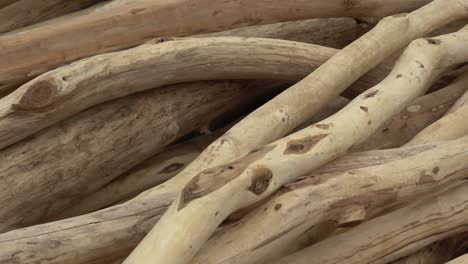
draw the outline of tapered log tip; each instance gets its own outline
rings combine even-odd
[[[30,85],[20,99],[19,106],[29,109],[30,108],[42,108],[47,106],[51,104],[53,100],[56,96],[58,92],[58,88],[56,84],[49,80],[42,80]]]

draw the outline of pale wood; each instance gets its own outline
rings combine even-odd
[[[467,224],[468,220],[468,201],[466,195],[468,184],[465,180],[458,187],[452,188],[441,194],[421,200],[409,206],[380,217],[375,218],[344,233],[334,236],[276,262],[275,264],[286,263],[290,264],[311,263],[327,264],[332,263],[373,263],[377,264],[389,262],[416,250],[423,245],[428,245],[435,241],[443,239],[455,234],[468,230]]]
[[[468,54],[464,45],[468,38],[468,29],[460,32],[433,39],[423,39],[413,42],[398,61],[395,67],[385,80],[357,98],[337,114],[315,126],[308,128],[270,144],[229,163],[206,170],[194,175],[183,175],[185,171],[193,170],[191,164],[181,173],[185,178],[194,177],[184,188],[178,198],[124,263],[188,263],[223,220],[235,211],[254,204],[272,193],[282,185],[304,174],[345,153],[352,145],[362,142],[382,124],[403,108],[417,96],[423,94],[433,81],[445,70],[468,59]],[[318,90],[326,98],[333,95],[334,90],[358,77],[361,70],[366,70],[368,66],[379,62],[380,55],[391,55],[393,46],[397,47],[409,38],[441,22],[437,19],[444,17],[445,23],[452,15],[445,17],[449,12],[438,17],[433,13],[442,14],[439,9],[451,10],[460,17],[468,15],[468,1],[436,1],[408,15],[387,18],[368,33],[338,53],[306,78],[257,110],[227,132],[226,138],[235,143],[237,150],[243,149],[239,144],[251,146],[263,139],[257,133],[254,137],[244,141],[233,141],[233,136],[240,134],[233,132],[243,125],[246,119],[257,122],[250,127],[264,128],[261,123],[268,119],[264,117],[266,108],[269,114],[276,117],[279,123],[291,123],[291,119],[299,119],[311,110],[313,104],[304,104],[304,98],[313,98],[313,96],[306,96],[307,92],[314,92],[313,87],[328,88]],[[383,54],[366,57],[362,52],[368,44],[381,39],[386,41],[378,46]],[[216,181],[208,189],[200,188],[199,182],[208,181],[208,177],[215,177]],[[394,35],[385,31],[398,29],[398,33],[405,24],[409,29],[407,33]],[[284,124],[267,137],[273,138],[288,126]],[[294,100],[290,95],[296,95],[297,104]],[[325,86],[330,81],[335,85]],[[413,32],[412,25],[418,25]],[[269,130],[274,126],[269,122]],[[373,57],[373,61],[368,61],[369,57]],[[333,80],[327,79],[333,76]]]
[[[447,264],[464,264],[468,263],[468,254],[461,256],[451,261],[447,262]]]
[[[192,139],[169,147],[147,160],[138,165],[109,183],[90,195],[85,197],[60,213],[55,219],[62,219],[87,213],[95,211],[133,197],[144,191],[160,184],[171,178],[181,171],[188,164],[192,161],[214,140],[219,137],[222,131],[217,131],[216,133],[203,135]]]
[[[7,1],[12,3],[0,9],[0,33],[6,32],[43,21],[51,18],[59,16],[84,8],[88,7],[103,0],[75,0],[71,1],[67,0],[43,0],[39,1],[35,0],[20,0],[18,1]],[[1,8],[2,3],[0,3]]]
[[[250,79],[272,79],[286,81],[296,81],[301,79],[336,53],[336,49],[309,44],[288,41],[259,38],[220,37],[216,38],[183,39],[171,41],[159,39],[138,47],[116,53],[109,53],[81,60],[44,74],[23,85],[15,91],[0,100],[0,148],[5,147],[93,105],[145,90],[166,85],[201,80]],[[373,71],[361,82],[357,82],[358,89],[368,88],[369,83],[374,83],[381,79],[385,71]]]
[[[62,122],[0,152],[0,171],[2,171],[2,183],[0,187],[0,204],[2,204],[0,214],[0,230],[4,231],[39,223],[55,216],[73,203],[94,192],[134,166],[155,154],[178,138],[205,125],[228,111],[237,111],[254,99],[272,92],[272,88],[253,87],[248,84],[238,83],[206,83],[202,82],[154,90],[128,97],[92,108]]]
[[[397,147],[407,143],[425,128],[442,117],[451,107],[464,100],[462,96],[468,89],[468,72],[465,72],[458,78],[449,84],[444,88],[429,94],[420,97],[416,99],[400,113],[396,115],[367,140],[361,144],[353,147],[353,151],[361,151],[375,149],[383,149]]]
[[[324,221],[334,221],[340,226],[356,225],[386,208],[419,196],[447,183],[463,179],[468,173],[468,169],[466,148],[468,143],[468,137],[453,142],[428,145],[421,145],[419,149],[405,148],[381,151],[369,151],[366,156],[360,156],[367,152],[350,154],[332,163],[329,169],[318,171],[294,183],[288,184],[271,200],[251,213],[238,224],[224,232],[213,236],[190,263],[269,263],[283,256],[281,249],[292,243],[303,233]],[[392,158],[383,158],[382,153],[392,154],[390,151],[400,151],[399,155]]]
[[[135,46],[156,37],[173,36],[183,36],[218,31],[252,25],[324,17],[352,17],[375,16],[380,17],[416,8],[431,1],[427,0],[397,0],[390,3],[384,0],[376,0],[366,1],[359,5],[355,5],[352,1],[333,0],[329,1],[315,0],[286,1],[282,0],[233,1],[215,0],[165,0],[161,1],[143,0],[131,4],[84,16],[79,16],[61,23],[46,26],[30,31],[26,34],[15,34],[0,36],[0,70],[0,83],[4,84],[35,76],[69,62],[82,58],[102,53]],[[30,47],[42,47],[41,49]]]
[[[105,259],[111,256],[128,255],[130,252],[158,220],[176,196],[178,192],[159,186],[160,191],[159,196],[144,194],[123,204],[118,205],[94,213],[50,223],[16,230],[0,235],[0,261],[11,260],[12,255],[19,251],[28,252],[34,254],[21,254],[16,256],[20,263],[36,263],[46,259],[50,263],[86,263],[94,259],[98,263],[107,263]],[[345,156],[323,167],[316,173],[326,178],[327,174],[368,167],[408,158],[431,148],[431,146],[411,146],[405,148],[364,152]],[[457,148],[449,148],[449,151],[457,152]],[[48,241],[58,241],[52,244]]]
[[[466,122],[468,119],[468,104],[465,99],[467,95],[466,93],[463,97],[458,100],[446,115],[429,126],[416,135],[408,144],[412,145],[417,144],[423,144],[430,141],[441,141],[455,139],[467,134],[468,134],[468,122]],[[468,87],[468,73],[463,75],[458,79],[458,83]]]

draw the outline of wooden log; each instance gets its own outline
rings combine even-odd
[[[0,148],[5,147],[93,105],[145,90],[166,85],[201,80],[246,79],[273,79],[285,81],[298,81],[335,54],[337,50],[316,45],[279,40],[252,38],[222,37],[216,38],[183,39],[172,41],[161,39],[121,52],[104,54],[79,61],[44,74],[25,84],[5,98],[0,99]],[[362,83],[357,81],[356,86],[368,87],[369,82],[374,83],[382,78],[382,71],[373,71]]]
[[[75,205],[62,211],[55,219],[62,219],[91,212],[107,207],[119,202],[133,197],[146,190],[161,184],[174,176],[184,168],[200,154],[203,149],[219,136],[221,131],[211,134],[203,135],[187,141],[171,146],[147,160],[138,165],[109,183],[90,195],[75,203]]]
[[[204,125],[228,111],[241,107],[256,97],[265,95],[272,91],[268,86],[263,89],[240,83],[202,83],[197,83],[149,91],[92,108],[62,122],[0,152],[0,169],[3,181],[0,187],[0,202],[2,206],[0,213],[0,230],[4,231],[39,223],[52,217],[76,201],[94,192],[134,166],[155,154],[178,138]]]
[[[47,26],[30,31],[26,34],[16,34],[0,36],[0,47],[2,60],[0,62],[0,84],[5,84],[38,75],[64,64],[82,58],[120,49],[128,48],[142,43],[156,37],[175,36],[183,36],[224,30],[252,25],[324,17],[351,17],[374,16],[380,17],[416,8],[430,2],[430,0],[400,0],[389,3],[382,0],[367,1],[357,5],[352,2],[345,2],[338,0],[324,2],[320,0],[310,1],[303,0],[299,1],[269,0],[247,1],[199,0],[195,2],[191,0],[172,0],[160,1],[145,0],[85,16],[77,17],[59,24]],[[40,49],[30,47],[45,47]]]
[[[76,0],[72,1],[62,0],[44,0],[40,1],[34,0],[20,0],[18,1],[14,1],[8,5],[0,9],[0,33],[6,32],[43,21],[55,17],[59,16],[84,8],[88,7],[103,0]],[[0,3],[1,8],[2,3]]]
[[[468,72],[464,72],[459,78],[452,82],[444,88],[429,94],[420,97],[416,99],[404,110],[400,113],[396,115],[367,140],[361,144],[353,147],[353,151],[362,151],[374,149],[382,149],[398,147],[409,142],[414,137],[425,128],[442,117],[451,107],[464,99],[459,97],[468,90]]]
[[[318,263],[322,264],[335,263],[377,263],[387,263],[427,245],[455,234],[467,231],[468,210],[466,193],[468,189],[467,181],[463,181],[458,187],[452,188],[445,192],[419,201],[409,206],[380,217],[371,220],[348,231],[325,240],[274,263],[276,264],[285,263],[291,264],[308,263]]]
[[[467,154],[464,149],[468,143],[468,137],[452,142],[421,146],[419,150],[408,148],[394,149],[401,152],[396,159],[381,157],[383,153],[391,154],[390,150],[382,151],[369,151],[367,156],[360,156],[365,153],[353,153],[329,165],[332,169],[320,170],[296,182],[288,185],[268,202],[251,213],[238,224],[223,233],[219,233],[209,240],[191,263],[269,263],[283,256],[281,250],[296,240],[302,233],[324,221],[335,221],[338,226],[346,227],[356,225],[384,209],[431,191],[445,184],[462,179],[468,174]],[[357,161],[359,155],[362,161]]]
[[[161,190],[166,190],[156,197],[149,192],[143,193],[135,199],[97,212],[54,222],[11,231],[0,235],[0,262],[7,262],[13,259],[21,263],[36,263],[47,260],[48,264],[61,263],[87,263],[93,261],[97,264],[107,264],[107,259],[111,256],[127,256],[130,252],[159,219],[177,195],[177,191],[171,190],[169,185],[165,187],[157,186]],[[345,156],[329,164],[317,171],[317,175],[324,175],[378,165],[413,157],[418,153],[422,153],[432,147],[424,146],[410,146],[405,148],[364,152]],[[446,149],[452,153],[458,152],[460,148],[451,148],[450,146]],[[433,146],[446,146],[439,143]],[[450,157],[462,157],[455,154]],[[464,145],[457,144],[462,149]],[[410,162],[406,164],[416,164]]]
[[[468,35],[468,29],[460,32],[433,39],[423,39],[413,42],[398,61],[395,67],[385,80],[365,93],[353,100],[346,108],[317,126],[308,128],[270,144],[257,151],[252,152],[238,159],[204,171],[197,174],[182,174],[194,168],[190,165],[180,174],[182,179],[194,177],[184,188],[179,196],[152,230],[126,260],[125,264],[158,262],[167,263],[187,263],[208,239],[220,223],[233,212],[258,202],[277,190],[280,186],[306,173],[343,154],[355,144],[362,142],[381,125],[404,107],[417,96],[423,94],[438,75],[449,67],[464,62],[468,55],[463,45]],[[269,137],[279,136],[283,129],[293,120],[302,119],[313,111],[313,104],[303,104],[303,98],[314,98],[307,92],[318,92],[326,98],[335,95],[334,91],[360,75],[360,70],[366,70],[381,55],[390,55],[393,48],[397,47],[411,37],[439,23],[438,19],[429,24],[430,18],[434,18],[434,8],[453,6],[445,10],[452,10],[462,16],[467,10],[459,2],[436,1],[408,15],[387,18],[368,33],[341,51],[300,82],[258,109],[227,132],[227,138],[236,144],[237,151],[243,148],[238,143],[251,147]],[[273,128],[271,121],[267,126],[263,126],[266,113],[276,117],[281,126],[263,139],[256,133],[255,138],[242,141],[232,141],[233,137],[239,134],[234,131],[248,122],[253,122],[251,127]],[[381,43],[378,47],[382,52],[366,58],[362,48],[380,39],[386,39],[388,44]],[[397,27],[401,33],[400,23],[407,26],[408,32],[391,38],[395,43],[388,43],[388,38],[382,38]],[[200,189],[199,182],[211,181],[207,178],[216,176],[209,189]],[[413,30],[411,20],[422,21]],[[350,69],[343,66],[350,64]],[[468,0],[464,3],[468,8]],[[353,56],[359,56],[354,61]],[[374,61],[367,61],[372,57]],[[203,227],[199,226],[203,221]]]

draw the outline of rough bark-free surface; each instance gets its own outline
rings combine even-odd
[[[452,106],[454,107],[464,101],[464,97],[460,98],[468,89],[468,73],[464,73],[444,88],[429,94],[420,97],[416,99],[404,110],[400,113],[396,115],[365,142],[353,148],[354,151],[361,151],[375,149],[381,149],[398,147],[408,142],[420,132],[428,126],[442,117]],[[466,123],[462,121],[460,125]]]
[[[123,204],[89,214],[59,221],[11,231],[0,235],[0,261],[7,262],[14,258],[20,263],[36,263],[47,260],[47,264],[55,263],[87,263],[93,260],[97,263],[108,264],[105,260],[112,256],[127,256],[130,252],[158,220],[176,196],[178,192],[162,186],[158,186],[159,196],[148,196],[148,192]],[[325,166],[316,172],[318,176],[382,164],[410,157],[427,150],[428,146],[412,146],[406,148],[356,153],[341,158]],[[28,253],[18,254],[11,256],[20,251]],[[457,151],[457,148],[450,148],[451,151]]]
[[[0,99],[0,149],[93,105],[145,90],[166,85],[200,80],[249,79],[273,79],[285,81],[296,81],[301,79],[335,54],[337,50],[316,45],[272,39],[227,37],[221,38],[182,39],[173,41],[169,39],[159,39],[135,48],[115,53],[109,53],[82,60],[46,73],[25,84],[5,98]],[[365,87],[381,78],[382,71],[373,71],[365,81],[356,85]]]
[[[0,34],[6,32],[43,21],[48,19],[66,14],[80,9],[85,8],[102,1],[103,0],[75,0],[71,1],[67,0],[43,0],[39,1],[35,0],[18,0],[20,1],[15,1],[9,5],[1,8],[2,3],[0,3]]]
[[[150,263],[154,262],[175,263],[187,263],[195,254],[223,220],[232,212],[256,203],[276,190],[282,185],[306,173],[343,154],[354,145],[363,141],[393,115],[398,112],[417,96],[423,94],[438,75],[449,67],[468,60],[468,54],[463,44],[467,41],[468,31],[464,30],[460,33],[448,35],[434,39],[423,39],[413,42],[398,61],[395,67],[385,80],[355,99],[344,109],[321,124],[303,130],[248,154],[234,161],[202,171],[198,174],[180,177],[194,177],[184,188],[178,198],[152,230],[124,263]],[[290,123],[291,119],[301,119],[314,109],[303,109],[302,105],[312,108],[310,104],[304,104],[303,98],[310,98],[306,92],[319,92],[326,98],[359,76],[359,71],[379,62],[378,58],[383,55],[389,55],[407,39],[420,34],[432,27],[449,22],[454,16],[460,18],[468,15],[468,1],[436,1],[408,15],[385,18],[371,31],[338,53],[306,78],[248,116],[228,131],[226,137],[238,135],[234,131],[249,121],[258,122],[251,127],[262,127],[264,111],[270,107],[268,114],[280,113],[283,117],[278,123]],[[379,39],[386,39],[377,48],[380,56],[365,57],[361,49]],[[239,143],[252,146],[268,137],[272,138],[282,132],[279,128],[275,133],[270,133],[263,138],[256,134],[256,138],[236,142],[236,147],[240,149]],[[207,180],[210,176],[217,179],[209,189],[199,188],[199,184]],[[401,33],[400,23],[407,26],[408,34],[392,34],[397,27]],[[435,17],[434,12],[444,6],[447,13],[437,12],[441,17]],[[412,19],[418,26],[412,29]],[[416,23],[422,18],[425,24]],[[189,165],[184,172],[194,168]],[[349,69],[343,66],[348,64],[352,64]],[[352,56],[361,56],[353,61]],[[315,91],[315,87],[326,88]],[[283,124],[280,128],[288,127]],[[374,61],[367,61],[372,57]],[[291,95],[299,97],[293,99]],[[389,39],[395,42],[389,43]]]
[[[338,160],[309,176],[288,185],[267,203],[254,211],[238,224],[222,233],[218,233],[208,241],[192,263],[269,263],[282,256],[280,250],[297,239],[303,233],[324,221],[335,221],[338,225],[343,227],[355,225],[385,208],[418,196],[450,181],[456,181],[468,175],[468,166],[466,162],[468,155],[466,149],[468,138],[448,143],[441,143],[430,145],[422,145],[415,148],[406,148],[350,154]],[[397,150],[398,156],[383,157],[382,153],[390,154]]]
[[[134,166],[155,154],[178,138],[204,125],[230,110],[236,109],[257,96],[268,94],[268,89],[245,87],[240,83],[218,83],[202,82],[178,87],[167,87],[160,90],[154,90],[128,97],[90,109],[53,126],[30,138],[9,147],[0,152],[0,170],[2,174],[0,189],[0,227],[3,231],[38,223],[56,215],[75,201],[97,190]]]
[[[447,262],[447,264],[464,264],[468,263],[468,254],[461,256],[451,261]]]
[[[430,1],[428,0],[401,0],[389,2],[382,0],[366,1],[359,5],[351,1],[335,0],[331,1],[313,0],[288,1],[280,0],[259,0],[255,1],[245,0],[238,1],[210,0],[171,0],[159,1],[146,0],[84,16],[79,17],[30,31],[26,34],[13,34],[0,37],[0,70],[0,85],[34,76],[69,62],[82,58],[114,50],[126,48],[140,44],[154,37],[177,36],[183,36],[218,31],[252,25],[322,17],[352,17],[375,16],[380,17],[416,8]],[[45,47],[41,49],[33,49],[29,47]]]
[[[214,134],[205,135],[171,146],[154,156],[138,165],[101,188],[83,199],[70,208],[66,208],[57,218],[66,218],[92,212],[107,207],[123,200],[131,198],[144,191],[160,184],[174,176],[184,168],[200,154],[202,150],[220,135],[221,131]]]
[[[282,263],[286,264],[315,263],[319,264],[344,263],[348,264],[361,263],[386,263],[404,256],[436,241],[467,230],[468,226],[468,200],[466,196],[468,189],[468,184],[465,180],[460,186],[450,189],[442,194],[421,200],[409,206],[380,217],[371,220],[348,231],[325,240],[299,252],[285,258],[274,264]]]

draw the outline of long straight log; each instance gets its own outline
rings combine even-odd
[[[0,230],[4,231],[39,223],[54,216],[65,208],[100,188],[141,162],[155,154],[178,138],[204,125],[227,112],[239,108],[258,96],[261,97],[273,91],[269,88],[253,87],[247,84],[237,83],[205,83],[201,82],[192,84],[149,91],[92,108],[62,122],[0,152],[0,171],[2,171],[2,183],[0,187]]]
[[[324,17],[355,17],[372,16],[381,17],[414,9],[431,1],[429,0],[401,0],[389,2],[382,0],[376,0],[366,1],[359,5],[341,0],[326,1],[318,0],[311,1],[307,0],[294,1],[274,0],[241,1],[205,0],[168,0],[160,1],[144,0],[124,6],[68,20],[56,25],[50,25],[30,31],[26,34],[16,34],[0,36],[0,58],[0,84],[4,84],[17,81],[37,75],[69,62],[85,57],[138,45],[155,37],[174,36],[183,36],[218,31],[252,25]],[[30,47],[54,47],[36,49]]]
[[[18,0],[0,9],[0,34],[6,32],[43,21],[52,18],[59,16],[84,8],[88,7],[103,0],[75,0],[71,1],[65,0],[43,0],[39,1],[35,0]]]
[[[458,33],[444,36],[439,38],[414,41],[398,61],[395,67],[385,80],[365,93],[353,100],[345,109],[318,125],[300,131],[235,160],[190,176],[194,178],[184,187],[179,196],[156,225],[124,263],[187,263],[208,239],[220,223],[233,212],[258,202],[277,190],[281,186],[343,154],[355,144],[361,143],[386,121],[403,108],[417,96],[425,92],[438,75],[449,67],[465,61],[468,57],[464,43],[468,37],[468,29]],[[367,63],[378,63],[378,61],[369,62],[361,52],[360,57],[350,61],[350,57],[359,54],[347,54],[350,50],[358,52],[363,48],[386,35],[387,28],[392,32],[400,23],[407,26],[409,31],[401,38],[391,38],[395,46],[399,46],[405,40],[436,24],[440,18],[449,19],[445,14],[430,22],[430,18],[434,18],[434,8],[444,7],[461,17],[468,15],[468,1],[436,1],[408,15],[387,18],[364,36],[338,53],[306,78],[254,112],[226,133],[232,142],[233,131],[242,126],[245,120],[255,121],[252,127],[271,127],[271,123],[266,126],[261,125],[267,118],[255,118],[260,113],[272,115],[276,110],[278,123],[290,123],[292,118],[299,119],[312,110],[312,105],[303,103],[303,98],[313,98],[305,95],[313,91],[332,96],[335,89],[359,76],[359,71],[356,66],[366,70]],[[239,143],[249,146],[254,142],[259,142],[263,139],[258,134],[247,142],[235,141],[237,149],[240,149]],[[200,189],[199,182],[211,181],[208,177],[216,177],[209,189]],[[379,44],[383,53],[392,51],[392,45]],[[280,134],[282,130],[269,134],[270,138]],[[297,103],[292,99],[291,94],[297,95]],[[411,25],[419,24],[417,28],[411,31]],[[326,88],[315,91],[315,87]],[[425,23],[418,23],[422,17]],[[351,68],[343,67],[352,63]],[[407,23],[413,19],[417,23]],[[185,171],[192,169],[190,164]]]
[[[248,79],[273,79],[285,81],[296,81],[301,79],[335,54],[337,50],[316,45],[279,40],[252,38],[222,37],[216,38],[183,39],[172,41],[162,39],[131,49],[115,53],[109,53],[82,60],[46,73],[25,84],[5,98],[0,99],[0,148],[7,146],[80,111],[97,104],[145,90],[172,84],[201,80]],[[368,88],[369,83],[378,82],[382,77],[383,71],[372,71],[363,83],[359,82],[355,85]]]
[[[325,240],[279,261],[274,264],[291,264],[310,263],[331,264],[344,263],[348,264],[367,263],[383,264],[403,256],[431,243],[468,230],[468,200],[466,196],[468,189],[468,184],[465,180],[460,186],[450,189],[439,195],[421,200],[409,206],[380,217],[371,220],[348,231]]]

